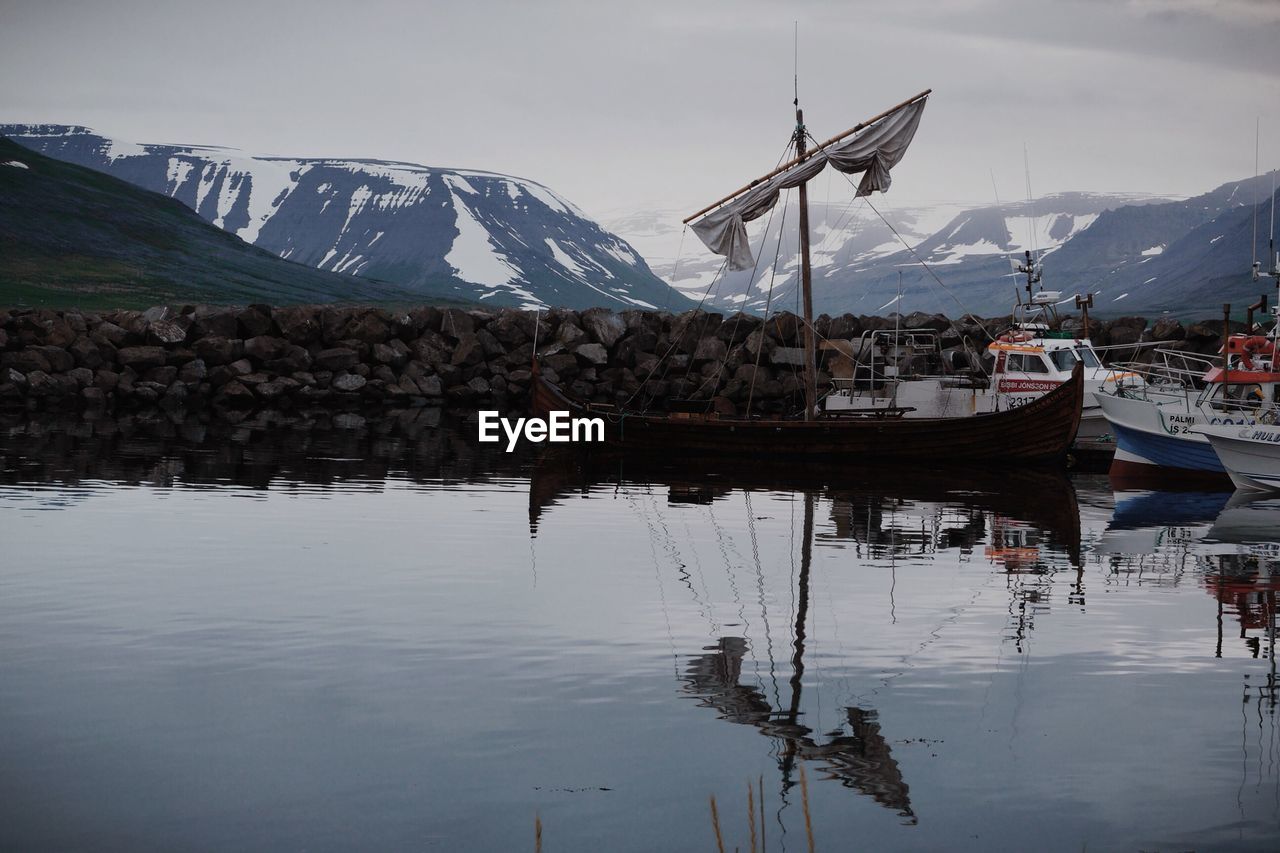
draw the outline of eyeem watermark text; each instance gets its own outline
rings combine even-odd
[[[505,434],[507,442],[506,452],[512,452],[521,436],[534,443],[545,441],[558,443],[579,442],[599,442],[604,440],[604,422],[602,418],[574,418],[566,411],[551,411],[548,419],[536,418],[518,418],[513,421],[500,416],[497,411],[479,411],[479,442],[498,442],[503,440],[498,428]]]

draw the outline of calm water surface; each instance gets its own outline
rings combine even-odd
[[[5,424],[0,446],[0,848],[16,850],[533,850],[535,816],[540,817],[544,850],[715,850],[708,798],[715,795],[726,848],[750,849],[749,785],[765,849],[807,851],[803,775],[816,849],[1275,850],[1280,843],[1280,738],[1276,733],[1275,600],[1280,578],[1280,499],[1244,501],[1225,493],[1113,493],[1105,478],[1006,472],[799,470],[760,462],[729,468],[686,459],[663,464],[499,454],[469,443],[474,430],[421,415],[377,428],[213,430],[164,422]]]

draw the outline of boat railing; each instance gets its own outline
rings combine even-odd
[[[1210,358],[1177,350],[1157,349],[1151,361],[1129,361],[1112,365],[1104,381],[1115,389],[1116,395],[1148,399],[1153,396],[1183,396],[1189,399],[1204,386],[1203,378],[1206,372],[1217,365]]]
[[[1263,388],[1255,383],[1206,383],[1205,375],[1221,366],[1220,358],[1177,350],[1157,349],[1152,362],[1129,362],[1113,366],[1104,381],[1113,387],[1117,396],[1164,402],[1180,399],[1188,410],[1195,408],[1229,417],[1241,417],[1253,421],[1268,404]]]
[[[1143,341],[1125,344],[1113,344],[1104,346],[1088,345],[1103,363],[1108,363],[1116,359],[1122,359],[1127,362],[1137,358],[1139,351],[1155,348],[1157,352],[1165,352],[1159,349],[1163,342],[1152,341],[1144,342]]]

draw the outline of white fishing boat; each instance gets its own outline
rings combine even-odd
[[[1062,331],[1056,307],[1063,300],[1061,292],[1041,290],[1015,306],[1011,326],[986,347],[991,365],[989,374],[977,368],[978,354],[967,342],[961,349],[944,350],[939,331],[884,329],[865,332],[858,341],[825,341],[822,348],[840,353],[832,365],[832,389],[822,402],[829,414],[881,409],[901,412],[908,418],[950,417],[1010,410],[1024,405],[1067,382],[1077,361],[1083,364],[1085,388],[1077,445],[1101,442],[1110,431],[1096,398],[1096,392],[1126,376],[1105,367],[1085,332]],[[1039,265],[1032,266],[1029,256],[1025,266],[1015,264],[1019,272],[1028,271],[1028,293],[1039,278]]]
[[[1230,465],[1210,436],[1221,436],[1221,445],[1236,463],[1247,466],[1257,464],[1245,461],[1247,442],[1238,436],[1257,424],[1280,403],[1280,362],[1276,348],[1280,345],[1280,327],[1275,322],[1266,334],[1253,322],[1254,311],[1267,311],[1266,295],[1248,308],[1245,333],[1230,334],[1230,305],[1224,305],[1223,340],[1217,359],[1210,360],[1180,352],[1158,352],[1163,358],[1152,365],[1128,366],[1129,377],[1140,376],[1142,381],[1122,378],[1096,394],[1104,415],[1115,432],[1117,447],[1111,470],[1112,476],[1145,478],[1154,475],[1192,476],[1230,473]],[[1272,278],[1280,285],[1280,257],[1271,243],[1272,269],[1264,274],[1256,260],[1253,265],[1253,279]],[[1271,310],[1274,317],[1280,321],[1280,303]]]
[[[1195,432],[1205,437],[1233,482],[1240,489],[1259,491],[1280,490],[1280,427],[1276,423],[1278,412],[1274,409],[1262,417],[1264,421],[1248,426],[1217,424],[1196,426]]]
[[[1226,471],[1201,428],[1218,426],[1236,428],[1255,424],[1266,405],[1275,400],[1280,381],[1280,374],[1272,371],[1270,351],[1246,366],[1231,355],[1257,336],[1235,335],[1228,337],[1227,369],[1208,360],[1181,352],[1157,352],[1158,361],[1150,365],[1126,365],[1122,372],[1127,375],[1095,394],[1116,440],[1116,453],[1110,472],[1117,477],[1145,477],[1153,475],[1171,475],[1175,477],[1222,475]]]
[[[1164,357],[1152,365],[1130,366],[1129,373],[1142,376],[1142,382],[1121,379],[1097,394],[1103,413],[1115,431],[1117,448],[1111,469],[1111,477],[1147,479],[1152,475],[1180,477],[1227,474],[1242,488],[1274,488],[1263,484],[1270,468],[1261,460],[1266,440],[1243,437],[1275,431],[1267,422],[1280,402],[1280,295],[1271,311],[1274,321],[1268,333],[1253,321],[1255,311],[1267,312],[1266,294],[1248,308],[1244,333],[1230,333],[1230,304],[1224,305],[1222,344],[1217,359],[1210,360],[1179,352],[1156,352]],[[1255,254],[1251,269],[1254,282],[1267,277],[1280,286],[1280,253],[1276,253],[1274,238],[1275,192],[1273,171],[1271,236],[1269,243],[1270,270],[1265,272]],[[1245,478],[1246,486],[1231,469],[1233,464],[1255,472],[1261,479]],[[1257,208],[1255,204],[1253,245],[1257,247]]]

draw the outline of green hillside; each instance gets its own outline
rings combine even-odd
[[[90,169],[54,160],[0,137],[0,305],[97,308],[136,307],[184,302],[223,303],[413,302],[422,300],[403,288],[363,278],[358,280],[285,261],[209,224],[182,203]]]

